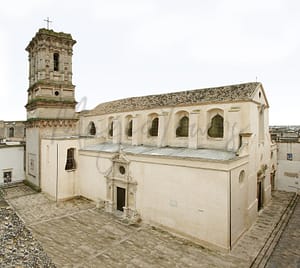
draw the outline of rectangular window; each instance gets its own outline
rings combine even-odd
[[[7,171],[3,172],[3,175],[4,183],[8,183],[11,182],[12,178],[12,171]]]
[[[287,160],[288,160],[292,161],[293,159],[293,154],[291,153],[287,153]]]
[[[67,151],[67,158],[65,168],[65,170],[72,170],[76,169],[76,164],[74,156],[75,154],[75,149],[73,148],[69,148]]]

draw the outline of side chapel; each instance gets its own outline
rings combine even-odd
[[[140,220],[159,226],[197,241],[203,245],[227,251],[237,242],[239,238],[254,222],[258,213],[271,199],[270,172],[270,157],[271,143],[268,127],[268,116],[269,106],[262,83],[256,82],[122,99],[100,104],[93,109],[76,113],[75,88],[72,82],[72,62],[73,46],[76,42],[70,34],[60,33],[46,29],[40,29],[26,48],[29,54],[29,80],[26,131],[26,178],[28,183],[46,193],[55,200],[64,200],[78,196],[82,196],[103,204],[107,212],[118,213],[132,222]]]

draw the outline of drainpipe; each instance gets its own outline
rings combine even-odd
[[[39,143],[38,147],[39,145],[38,149],[39,147],[38,151],[39,155],[38,156],[38,172],[37,170],[38,174],[38,189],[41,190],[41,151],[42,153],[41,146],[41,135],[39,131],[38,143]]]
[[[230,214],[232,214],[231,209],[232,211],[231,196],[231,171],[230,169],[229,176],[229,246],[230,252],[232,248],[231,244],[232,244],[231,237],[231,233],[232,225],[231,227],[232,222],[231,219],[232,215]]]
[[[59,173],[58,168],[58,164],[60,163],[58,163],[59,147],[58,142],[57,144],[57,153],[56,157],[57,155],[56,164],[56,195],[54,196],[56,196],[55,200],[56,198],[56,204],[58,201],[58,171]]]

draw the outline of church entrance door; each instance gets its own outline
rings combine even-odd
[[[263,205],[263,197],[262,190],[263,192],[262,185],[262,181],[258,181],[257,184],[257,193],[258,207],[258,211],[262,209]]]
[[[124,188],[118,187],[117,188],[117,210],[122,211],[123,211],[123,207],[125,207],[125,203],[126,191]]]
[[[271,171],[270,178],[271,186],[271,190],[275,190],[275,171],[273,171],[272,173]]]

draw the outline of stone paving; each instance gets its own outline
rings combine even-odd
[[[30,190],[25,190],[26,194],[22,196],[23,189],[17,187],[5,190],[6,199],[16,210],[33,234],[35,238],[39,240],[46,252],[58,267],[249,267],[261,248],[292,198],[292,194],[275,192],[272,203],[259,215],[257,222],[252,227],[239,241],[230,254],[224,254],[204,248],[188,240],[173,235],[160,229],[144,224],[133,226],[127,225],[115,216],[104,212],[103,209],[97,209],[94,203],[84,199],[74,199],[69,201],[56,203],[50,200],[42,193],[30,193]]]
[[[294,212],[289,221],[285,229],[268,262],[266,266],[267,268],[284,267],[289,267],[300,268],[300,199],[298,199]]]
[[[250,229],[243,235],[242,239],[239,240],[230,253],[230,255],[246,260],[247,264],[246,268],[250,266],[253,260],[259,252],[266,242],[266,241],[279,221],[282,215],[289,204],[291,199],[294,195],[293,193],[289,193],[277,191],[272,192],[272,203],[264,209]]]
[[[16,214],[13,209],[9,207],[8,203],[3,200],[0,192],[0,267],[6,267],[4,268],[15,267],[26,267],[30,268],[35,267],[56,267],[51,260],[44,251],[40,243],[34,238],[33,238],[32,234]]]

